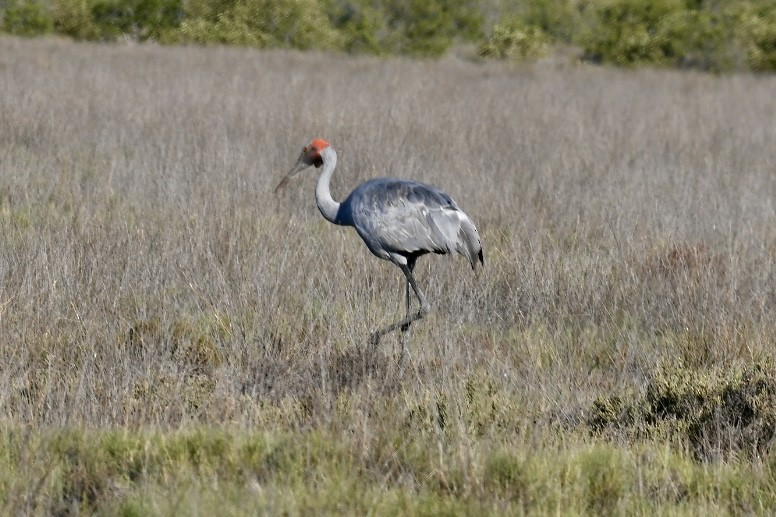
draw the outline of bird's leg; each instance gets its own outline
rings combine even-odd
[[[404,365],[407,355],[408,357],[409,337],[409,333],[410,323],[407,323],[401,327],[402,335],[402,348],[399,363],[399,368],[400,376],[403,375]],[[411,301],[410,298],[410,285],[409,281],[405,281],[406,299],[406,319],[410,318]]]
[[[405,318],[408,319],[410,318],[411,301],[410,296],[410,291],[411,285],[409,279],[405,278],[406,304],[406,314]],[[416,263],[416,259],[410,259],[407,264],[407,268],[411,277],[414,270]],[[410,323],[408,323],[401,327],[402,332],[406,334],[410,327]]]
[[[399,363],[399,373],[400,377],[403,376],[405,362],[409,354],[409,333],[410,323],[405,324],[407,325],[401,327],[402,333],[402,348]],[[411,302],[410,295],[410,283],[408,278],[405,283],[406,293],[406,318],[409,319],[410,317]],[[408,261],[407,267],[410,273],[413,273],[416,262],[412,259]]]
[[[410,285],[409,281],[405,281],[406,299],[406,317],[404,318],[409,318],[410,314],[411,303],[410,296]],[[409,329],[411,323],[407,323],[401,327],[401,332],[406,333]]]
[[[405,318],[386,327],[377,331],[372,334],[370,340],[375,346],[384,335],[409,325],[413,322],[422,318],[430,311],[430,307],[423,294],[418,287],[416,282],[409,267],[405,265],[400,265],[401,268],[420,303],[420,308],[415,314],[410,314]]]

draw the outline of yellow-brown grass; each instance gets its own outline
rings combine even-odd
[[[776,349],[776,131],[776,78],[617,70],[546,63],[516,67],[451,59],[433,62],[215,48],[95,45],[4,38],[0,40],[0,356],[0,411],[4,427],[179,430],[201,424],[264,432],[322,431],[338,442],[378,487],[458,486],[462,494],[486,498],[488,487],[481,484],[489,450],[530,451],[586,438],[586,416],[598,398],[615,393],[640,393],[652,374],[666,364],[702,370],[770,361]],[[341,199],[359,182],[378,175],[406,177],[438,185],[451,194],[479,226],[486,266],[474,275],[463,259],[428,257],[420,260],[416,275],[434,311],[411,329],[411,361],[403,379],[397,378],[398,333],[371,350],[368,333],[403,314],[403,281],[397,268],[370,255],[354,231],[327,224],[315,208],[313,170],[276,196],[271,191],[303,146],[313,137],[327,138],[340,154],[332,190]],[[390,453],[404,434],[437,468],[427,479],[409,479]]]

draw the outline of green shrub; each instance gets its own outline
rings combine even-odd
[[[633,438],[648,435],[658,435],[677,440],[690,446],[698,458],[707,459],[738,454],[757,456],[765,453],[776,435],[776,368],[770,364],[757,364],[741,368],[733,368],[720,372],[677,367],[664,368],[655,373],[649,381],[644,394],[637,396],[616,394],[599,399],[594,404],[587,420],[588,426],[594,433],[609,432],[628,435]]]
[[[113,41],[125,34],[141,40],[164,38],[168,33],[179,25],[182,15],[181,0],[58,0],[56,7],[57,15],[56,27],[58,31],[76,39],[87,40]]]
[[[776,8],[764,2],[758,4],[743,3],[730,9],[734,11],[726,16],[733,21],[737,46],[742,49],[744,63],[748,69],[756,71],[776,71]]]
[[[3,18],[3,26],[4,30],[11,34],[22,36],[35,36],[47,33],[52,31],[54,27],[54,20],[53,15],[50,9],[38,2],[34,1],[13,0],[7,3]]]
[[[658,25],[658,32],[655,39],[659,42],[664,62],[670,65],[686,68],[693,68],[718,72],[731,69],[733,65],[731,57],[727,52],[726,43],[728,41],[726,25],[718,14],[707,11],[679,11],[665,17]]]
[[[663,64],[666,60],[665,42],[661,38],[661,24],[663,20],[683,10],[683,3],[679,0],[646,0],[639,2],[633,2],[629,0],[608,0],[595,5],[592,11],[591,28],[580,38],[588,60],[628,66],[640,63]]]
[[[134,5],[133,20],[133,24],[139,31],[139,37],[144,40],[149,38],[158,39],[164,39],[169,32],[177,28],[180,24],[183,18],[183,7],[182,0],[137,0]]]
[[[88,0],[57,0],[56,11],[57,11],[56,24],[57,31],[78,40],[96,40],[101,39],[101,33],[93,18]]]
[[[185,41],[200,43],[220,43],[237,44],[262,48],[275,47],[306,49],[340,49],[342,45],[340,35],[335,31],[328,18],[319,14],[326,12],[324,2],[317,0],[247,0],[212,2],[205,0],[199,0],[188,3],[185,10],[185,21],[181,24],[179,38]]]
[[[91,14],[95,24],[100,29],[101,39],[110,40],[115,40],[123,34],[130,34],[133,30],[134,21],[133,18],[133,5],[129,2],[123,2],[119,0],[96,0],[91,5]]]
[[[335,28],[341,33],[343,50],[353,53],[367,53],[379,55],[386,52],[382,44],[379,34],[386,32],[385,19],[382,10],[373,6],[367,0],[361,1],[332,1],[330,18]]]
[[[586,58],[592,61],[626,66],[649,65],[693,68],[718,72],[742,68],[754,70],[776,70],[776,10],[767,2],[748,2],[732,3],[718,7],[710,3],[687,0],[646,0],[639,2],[624,0],[603,0],[592,7],[589,28],[578,36],[577,41],[584,49]]]
[[[500,23],[494,26],[492,33],[479,47],[479,54],[484,57],[519,60],[537,58],[547,53],[549,38],[540,27],[527,25],[518,19],[511,19]]]
[[[459,2],[455,0],[386,0],[383,4],[383,11],[388,34],[383,40],[384,47],[390,52],[418,56],[439,56],[449,49],[455,39],[473,40],[481,35],[482,25],[482,17],[472,2]]]
[[[571,43],[580,29],[585,8],[589,2],[582,0],[535,0],[522,3],[517,15],[526,25],[538,27],[552,39],[560,42]]]

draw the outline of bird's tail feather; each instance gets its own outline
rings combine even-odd
[[[430,212],[427,217],[428,224],[431,231],[429,237],[433,239],[434,251],[445,253],[452,253],[456,252],[467,258],[474,270],[478,261],[484,264],[480,239],[476,227],[465,213],[454,207],[446,207],[441,210]]]
[[[478,261],[484,265],[484,260],[480,238],[476,228],[472,221],[465,214],[461,213],[461,223],[457,243],[457,251],[468,259],[474,270]]]

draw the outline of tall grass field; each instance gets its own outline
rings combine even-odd
[[[465,61],[452,56],[433,61],[212,47],[109,45],[2,37],[0,48],[0,511],[4,515],[518,514],[631,515],[772,514],[776,509],[776,170],[776,77],[573,66],[552,59],[521,65]],[[398,176],[435,184],[448,192],[478,225],[486,264],[474,273],[464,258],[431,255],[420,260],[415,274],[433,309],[410,329],[410,359],[399,375],[400,332],[370,347],[369,334],[404,314],[404,280],[398,268],[371,255],[353,230],[328,224],[315,207],[313,168],[275,195],[273,189],[312,137],[328,139],[340,155],[331,190],[340,201],[360,182],[375,176]]]

